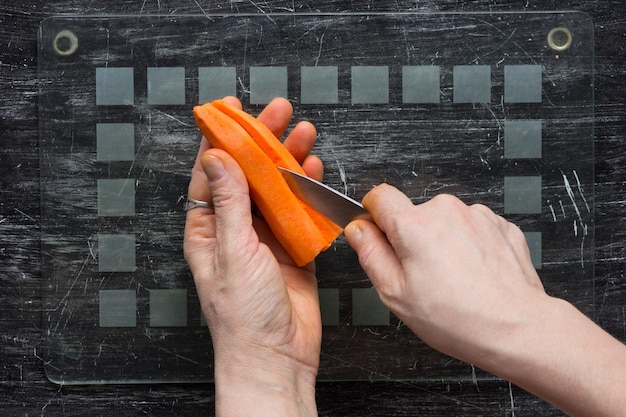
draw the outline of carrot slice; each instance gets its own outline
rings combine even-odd
[[[294,171],[299,173],[304,174],[302,167],[288,150],[264,124],[259,122],[256,118],[245,112],[228,104],[222,100],[215,100],[211,104],[219,110],[230,117],[241,125],[261,148],[270,158],[276,166],[280,166]],[[341,228],[307,204],[303,202],[305,208],[309,214],[318,225],[323,236],[331,242],[335,240],[342,230]]]
[[[266,127],[251,116],[253,123],[249,119],[246,123],[261,132],[265,128],[264,136],[271,135],[277,143],[270,147],[260,146],[242,124],[216,106],[209,104],[194,107],[194,114],[198,127],[212,146],[226,151],[237,161],[247,178],[251,196],[278,240],[297,265],[302,266],[311,262],[321,252],[327,249],[341,232],[341,228],[334,224],[333,233],[329,233],[328,220],[318,213],[311,215],[312,208],[295,196],[276,167],[276,161],[287,164],[287,168],[295,168],[293,161],[298,167],[298,171],[302,172],[301,167],[284,147]],[[318,222],[320,216],[326,221]],[[276,155],[282,155],[277,160]]]

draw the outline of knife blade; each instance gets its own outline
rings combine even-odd
[[[285,179],[288,185],[294,194],[339,226],[343,228],[354,219],[371,219],[370,215],[361,203],[320,182],[306,176],[282,167],[277,167]]]

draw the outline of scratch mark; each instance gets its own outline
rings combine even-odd
[[[206,12],[197,0],[193,0],[194,2],[200,10],[202,13],[202,14],[206,15],[207,14]]]
[[[565,188],[568,195],[573,205],[575,211],[578,217],[580,224],[582,225],[584,224],[580,211],[576,202],[575,199],[572,188],[567,177],[563,172],[562,175]]]
[[[155,109],[153,110],[177,122],[186,127],[191,127],[191,125],[187,123],[186,123],[179,119],[173,116],[172,115],[157,109]]]
[[[90,253],[85,259],[80,269],[77,273],[63,297],[59,301],[56,306],[48,311],[57,311],[63,306],[61,310],[61,315],[63,315],[64,310],[66,306],[66,301],[69,297],[71,292],[72,292],[89,261],[90,257],[94,257],[93,249],[91,244],[88,239],[88,244]],[[60,324],[60,319],[56,326],[57,328]]]
[[[557,223],[557,219],[554,208],[553,208],[552,204],[549,204],[550,203],[548,200],[548,203],[552,216],[553,220],[553,222]]]
[[[514,417],[515,417],[515,409],[513,393],[512,389],[512,385],[509,381],[509,392],[511,408],[511,416]]]
[[[99,346],[98,354],[97,355],[94,359],[94,365],[96,365],[98,360],[102,354],[104,343],[105,345],[104,340]]]
[[[31,216],[27,214],[21,210],[17,208],[13,209],[18,213],[31,220],[32,221],[36,222],[36,220]]]
[[[43,416],[45,415],[45,409],[50,405],[51,405],[54,399],[55,398],[60,394],[63,388],[63,384],[60,384],[58,389],[52,398],[49,400],[42,406],[40,415]],[[36,357],[40,359],[42,359],[37,356]],[[57,369],[58,371],[58,368],[54,368]]]
[[[189,358],[183,356],[177,353],[161,347],[158,349],[160,350],[173,355],[178,358],[188,362],[192,363],[196,365],[199,365],[199,362],[197,362]]]
[[[481,103],[481,106],[489,111],[492,115],[494,119],[498,125],[499,130],[503,129],[503,126],[501,121],[497,116],[490,106],[487,104]],[[500,143],[500,135],[498,135],[498,146]]]
[[[591,213],[589,205],[586,199],[582,190],[582,187],[578,176],[576,170],[573,170],[573,174],[576,180],[577,186],[579,193],[585,204],[588,213]]]
[[[324,33],[320,36],[318,53],[315,60],[315,67],[319,66],[318,65],[318,63],[322,53],[323,44],[325,33]]]
[[[458,398],[446,395],[426,389],[419,385],[405,380],[399,380],[391,378],[389,376],[375,370],[373,370],[345,360],[333,355],[329,355],[328,353],[323,352],[320,354],[340,363],[369,373],[371,378],[375,376],[384,380],[391,381],[411,387],[422,392],[437,396],[457,404],[463,405],[478,410],[482,407],[459,399]]]
[[[478,392],[480,392],[479,385],[478,387],[478,382],[476,374],[476,370],[474,365],[470,364],[472,372],[471,379],[472,379],[472,383],[476,386]]]
[[[109,67],[108,66],[110,55],[109,56],[110,47],[110,30],[107,28],[105,28],[106,34],[107,32],[106,48],[105,67]]]

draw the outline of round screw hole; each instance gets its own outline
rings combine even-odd
[[[556,51],[563,51],[567,49],[571,46],[572,40],[572,35],[570,31],[566,28],[562,27],[558,27],[551,30],[548,35],[548,44],[550,48]]]
[[[53,48],[56,54],[63,56],[67,56],[71,55],[77,51],[78,45],[78,39],[74,33],[68,30],[63,30],[57,34],[53,42]]]

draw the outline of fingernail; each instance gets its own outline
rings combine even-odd
[[[203,168],[207,176],[209,182],[214,182],[220,179],[225,175],[226,171],[224,166],[222,162],[216,157],[212,155],[205,155],[202,159]]]
[[[362,233],[361,229],[358,224],[359,223],[353,221],[346,226],[344,230],[344,233],[347,239],[352,243],[356,243],[361,239]]]

